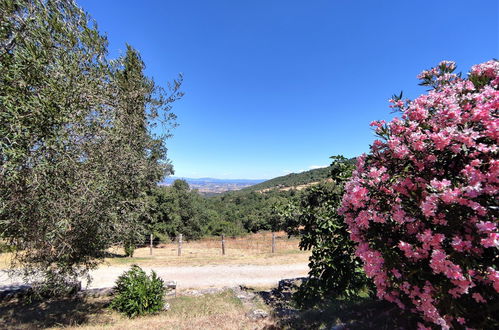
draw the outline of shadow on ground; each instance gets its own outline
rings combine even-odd
[[[26,329],[56,327],[84,324],[89,322],[91,318],[97,317],[101,320],[108,309],[104,308],[109,304],[109,298],[103,298],[87,299],[81,298],[68,298],[28,303],[21,300],[11,300],[0,303],[0,329]]]
[[[298,308],[293,299],[293,293],[296,289],[296,282],[285,282],[286,280],[280,282],[278,287],[270,291],[263,291],[257,292],[273,312],[274,325],[268,327],[267,330],[276,329],[377,329],[413,329],[417,328],[417,320],[410,314],[405,313],[395,305],[391,303],[366,297],[364,298],[360,297],[349,299],[334,299],[321,301],[316,307],[308,308]]]
[[[101,255],[105,258],[126,258],[128,257],[124,254],[120,254],[112,252],[106,251]]]

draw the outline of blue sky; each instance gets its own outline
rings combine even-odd
[[[367,151],[374,137],[369,125],[372,120],[393,118],[387,102],[391,95],[402,91],[411,99],[425,92],[417,84],[416,74],[444,59],[456,61],[460,71],[467,72],[472,65],[499,57],[499,9],[497,0],[381,1],[283,0],[219,1],[122,0],[118,1],[78,0],[79,4],[97,20],[100,31],[108,35],[111,58],[123,54],[127,42],[139,50],[147,67],[147,73],[163,86],[180,72],[184,74],[184,98],[173,106],[180,125],[175,129],[173,138],[168,141],[169,157],[173,162],[177,176],[191,177],[242,178],[269,178],[328,164],[329,156],[339,154],[352,157]]]

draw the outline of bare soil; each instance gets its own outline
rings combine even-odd
[[[142,267],[149,273],[152,269],[163,279],[167,281],[176,281],[179,290],[188,289],[214,287],[231,287],[239,285],[254,286],[269,286],[277,284],[282,279],[306,276],[308,272],[308,267],[306,263],[300,263],[296,264],[272,265],[225,265],[195,266],[177,267],[173,266],[163,267]],[[91,272],[93,280],[87,288],[99,288],[112,287],[118,276],[128,269],[128,266],[103,266]],[[23,282],[18,278],[13,278],[9,277],[6,271],[0,270],[0,290],[8,286],[19,285]]]

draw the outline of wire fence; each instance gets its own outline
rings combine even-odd
[[[295,237],[289,238],[285,232],[277,232],[273,233],[267,232],[254,234],[238,237],[225,237],[225,236],[205,238],[198,240],[185,240],[181,234],[176,239],[171,241],[161,241],[152,236],[146,243],[144,247],[148,247],[150,256],[155,254],[178,256],[193,254],[200,255],[228,255],[245,253],[258,254],[279,253],[299,250],[299,239]]]

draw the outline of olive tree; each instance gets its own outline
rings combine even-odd
[[[13,265],[21,266],[26,277],[39,279],[45,289],[59,289],[63,283],[73,282],[97,264],[107,248],[137,228],[137,220],[147,214],[147,205],[141,199],[147,190],[169,170],[163,136],[153,136],[150,128],[157,123],[169,124],[174,120],[170,103],[182,95],[179,91],[180,81],[173,83],[170,95],[156,87],[153,81],[143,76],[143,64],[138,53],[129,47],[125,57],[116,61],[107,61],[107,40],[98,31],[95,23],[71,0],[7,0],[0,2],[0,237],[17,248]]]

